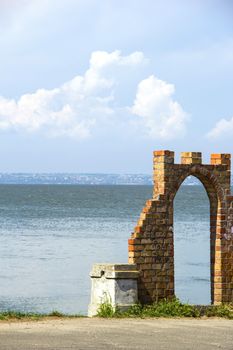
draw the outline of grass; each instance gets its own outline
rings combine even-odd
[[[168,317],[192,317],[196,318],[203,317],[222,317],[230,319],[233,319],[233,305],[228,305],[224,304],[218,305],[203,306],[193,305],[182,303],[176,298],[170,300],[163,300],[153,304],[149,305],[144,305],[138,304],[131,306],[128,310],[124,312],[120,312],[118,308],[114,309],[109,303],[103,303],[99,308],[97,316],[105,318],[135,318]]]
[[[74,315],[70,315],[64,314],[58,311],[55,310],[50,313],[46,314],[34,313],[27,313],[15,311],[8,311],[0,312],[0,320],[6,320],[4,321],[15,320],[39,320],[47,318],[70,318],[85,317],[82,315],[78,314]]]
[[[97,317],[108,318],[152,318],[165,317],[169,318],[174,317],[190,317],[194,318],[207,317],[221,317],[229,319],[233,319],[233,304],[210,305],[210,306],[193,305],[182,303],[176,298],[169,300],[164,300],[148,305],[137,304],[132,306],[125,312],[120,312],[118,308],[114,309],[109,302],[102,303],[99,308],[97,315]],[[79,314],[73,315],[64,314],[55,310],[48,314],[32,313],[28,313],[13,311],[8,311],[0,312],[0,320],[7,321],[18,321],[16,320],[35,321],[45,319],[87,317]]]

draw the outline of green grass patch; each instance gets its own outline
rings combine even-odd
[[[121,312],[118,308],[114,309],[110,303],[105,303],[101,304],[97,314],[98,317],[109,318],[147,318],[156,317],[154,318],[163,317],[179,317],[192,317],[196,318],[203,317],[222,317],[230,319],[233,319],[233,305],[223,304],[215,306],[216,305],[204,306],[192,305],[181,302],[176,298],[169,300],[164,300],[154,303],[150,305],[144,305],[138,304],[131,306],[126,312]]]
[[[86,317],[80,314],[70,315],[64,314],[58,311],[55,310],[50,313],[46,314],[38,313],[32,313],[13,311],[8,311],[0,312],[0,320],[6,320],[4,321],[13,320],[39,320],[47,318],[69,318]]]

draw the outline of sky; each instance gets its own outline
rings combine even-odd
[[[209,163],[210,153],[233,153],[233,0],[227,0],[18,0],[0,0],[0,172],[33,172],[152,173],[152,150],[168,149],[176,151],[176,161],[179,162],[179,153],[183,151],[199,151],[203,153],[203,162]]]

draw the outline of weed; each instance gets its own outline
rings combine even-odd
[[[116,317],[117,315],[117,310],[114,309],[110,302],[103,302],[105,303],[101,303],[99,308],[97,312],[97,316],[100,317],[107,318]]]
[[[194,318],[203,316],[210,317],[222,317],[230,319],[233,319],[233,306],[224,304],[218,305],[204,306],[192,305],[180,302],[178,298],[174,298],[170,300],[165,299],[155,303],[148,305],[144,305],[138,304],[131,306],[126,312],[121,312],[118,308],[114,309],[111,303],[107,302],[102,303],[99,308],[97,315],[98,317],[111,318],[128,318],[137,317],[141,318],[152,317],[194,317]]]

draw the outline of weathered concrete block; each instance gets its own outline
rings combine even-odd
[[[136,269],[136,264],[94,264],[90,275],[92,283],[91,294],[91,301],[89,305],[88,314],[89,317],[95,316],[101,304],[107,302],[111,304],[115,310],[116,306],[119,310],[123,311],[125,310],[138,301],[137,281],[139,273]]]

